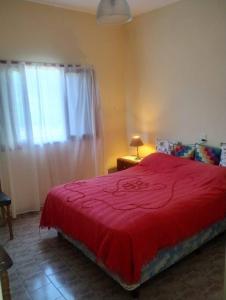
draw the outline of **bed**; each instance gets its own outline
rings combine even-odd
[[[40,223],[41,227],[55,228],[86,255],[95,262],[127,290],[134,290],[144,282],[170,266],[225,230],[226,226],[225,214],[226,210],[226,168],[206,164],[165,154],[156,153],[150,155],[135,167],[112,174],[87,180],[73,181],[63,185],[55,187],[48,193],[42,213]]]

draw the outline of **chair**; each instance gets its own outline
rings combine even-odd
[[[8,225],[10,236],[10,240],[14,239],[13,238],[12,221],[11,214],[10,209],[11,211],[11,200],[9,196],[7,196],[3,191],[2,193],[1,184],[0,182],[0,204],[2,215],[3,221],[7,223]]]

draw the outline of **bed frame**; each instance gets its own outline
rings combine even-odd
[[[110,276],[122,286],[125,290],[129,291],[133,291],[133,296],[137,297],[137,290],[139,286],[143,283],[156,275],[162,271],[168,268],[186,256],[190,254],[215,237],[226,230],[226,218],[221,221],[216,223],[211,226],[188,239],[187,239],[173,247],[166,248],[158,252],[154,259],[142,268],[141,276],[141,280],[133,285],[129,285],[124,282],[119,276],[109,271],[103,263],[97,261],[95,256],[85,245],[78,241],[71,238],[58,229],[58,236],[63,237],[79,249],[88,257],[95,263],[100,267]]]

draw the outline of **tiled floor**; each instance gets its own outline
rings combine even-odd
[[[55,231],[39,230],[38,226],[40,214],[28,214],[17,219],[14,223],[15,240],[8,242],[8,233],[7,228],[0,227],[0,243],[4,245],[14,261],[14,265],[9,271],[12,294],[12,298],[16,300],[25,300],[29,299],[38,300],[86,299],[95,300],[118,300],[131,299],[131,295],[126,292],[93,263],[76,249],[64,240],[58,239]],[[187,299],[198,300],[219,300],[223,299],[223,283],[225,240],[225,235],[222,235],[217,238],[203,247],[201,253],[191,255],[182,261],[143,285],[140,290],[140,300],[183,300]]]

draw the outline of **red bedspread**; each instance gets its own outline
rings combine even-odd
[[[160,249],[174,245],[206,228],[219,220],[224,219],[226,210],[226,168],[209,165],[163,154],[152,154],[146,158],[137,166],[114,174],[89,180],[75,181],[53,188],[48,194],[42,214],[40,227],[54,227],[58,228],[71,237],[84,243],[96,256],[98,261],[102,261],[110,271],[115,273],[125,282],[130,284],[139,282],[142,267],[152,259]]]

